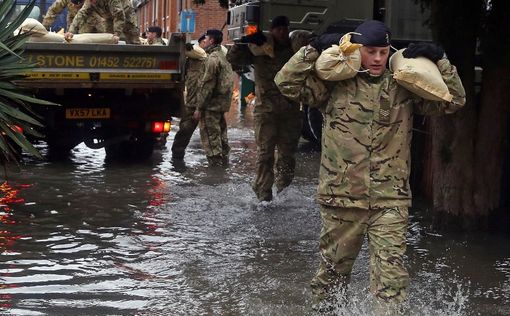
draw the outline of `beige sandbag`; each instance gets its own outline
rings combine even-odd
[[[301,102],[304,104],[321,104],[327,100],[327,90],[323,83],[316,76],[313,72],[314,67],[314,63],[318,57],[318,53],[315,49],[309,50],[308,47],[302,47],[298,52],[294,54],[276,75],[274,81],[282,94],[288,98],[297,102]]]
[[[74,34],[72,38],[69,42],[75,44],[73,43],[84,44],[115,44],[119,43],[117,37],[116,39],[114,34],[108,33],[82,33],[80,34]]]
[[[48,33],[44,35],[32,36],[29,37],[28,42],[43,42],[60,43],[65,42],[63,34],[56,33],[52,32],[48,32]]]
[[[404,49],[401,49],[393,54],[390,59],[390,70],[394,73],[393,77],[399,84],[413,93],[427,100],[442,101],[452,102],[451,101],[453,97],[450,93],[437,67],[437,65],[427,58],[423,57],[411,58],[404,58],[402,54]]]
[[[328,81],[338,81],[355,77],[361,67],[361,54],[359,50],[361,46],[360,44],[354,44],[350,42],[350,34],[345,34],[338,45],[333,45],[329,48],[323,51],[317,60],[315,66],[317,75],[320,79]]]
[[[270,33],[266,32],[264,32],[264,34],[267,39],[267,40],[263,45],[259,46],[255,44],[251,43],[248,43],[248,45],[249,49],[254,56],[262,56],[267,55],[273,58],[276,56],[274,56],[273,39]]]
[[[31,32],[32,37],[33,36],[40,36],[45,35],[49,33],[44,26],[40,22],[35,19],[31,18],[27,18],[17,29],[15,32],[15,34]]]
[[[204,49],[201,48],[198,44],[194,44],[193,47],[193,49],[189,51],[188,52],[187,49],[185,54],[188,58],[195,59],[203,59],[207,58],[207,54]]]
[[[221,49],[224,55],[226,56],[228,52],[228,48],[226,46],[222,45],[221,44]]]

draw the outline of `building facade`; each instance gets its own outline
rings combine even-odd
[[[213,28],[221,29],[223,26],[224,39],[227,40],[227,33],[225,24],[227,17],[227,10],[220,7],[217,0],[209,0],[203,5],[199,6],[192,4],[192,0],[133,0],[133,4],[136,10],[140,32],[144,32],[150,26],[160,26],[163,31],[163,37],[169,38],[171,33],[176,32],[180,32],[180,12],[192,10],[195,12],[195,32],[190,34],[190,40],[197,39],[206,29]]]

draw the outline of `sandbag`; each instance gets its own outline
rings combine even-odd
[[[64,35],[62,34],[51,32],[46,33],[48,34],[35,36],[33,35],[29,37],[28,42],[43,42],[60,43],[65,42]]]
[[[321,104],[326,100],[328,95],[327,90],[323,83],[317,78],[313,71],[314,69],[314,63],[318,56],[318,52],[314,49],[309,51],[306,47],[302,47],[298,52],[294,54],[276,75],[274,81],[282,94],[291,100],[305,104]]]
[[[274,55],[274,51],[273,44],[274,42],[272,37],[270,33],[266,32],[264,32],[264,34],[267,39],[267,41],[263,44],[259,46],[255,44],[251,43],[248,43],[248,45],[249,49],[254,56],[262,56],[267,55],[273,58],[275,57]]]
[[[21,33],[25,33],[30,32],[32,37],[33,36],[40,36],[45,35],[49,33],[44,26],[40,22],[35,19],[31,18],[27,18],[16,30],[14,33],[16,35]]]
[[[361,46],[360,44],[355,44],[350,42],[350,34],[348,33],[343,37],[338,45],[333,45],[329,48],[323,51],[317,60],[315,66],[317,75],[320,79],[328,81],[338,81],[355,77],[361,67],[361,54],[359,50]]]
[[[194,44],[192,50],[188,51],[185,52],[186,57],[193,59],[203,59],[207,58],[207,54],[204,49],[201,48],[198,44]]]
[[[114,34],[108,33],[83,33],[79,34],[74,34],[72,38],[69,42],[75,44],[75,43],[82,44],[117,44],[118,40],[116,39]]]
[[[452,102],[451,101],[453,97],[449,92],[448,88],[443,79],[436,64],[427,58],[423,57],[411,58],[404,58],[402,54],[404,49],[401,49],[393,54],[390,59],[390,69],[393,73],[393,78],[402,86],[413,93],[427,100]]]
[[[226,46],[222,45],[221,44],[221,49],[222,53],[226,56],[228,52],[228,48]]]

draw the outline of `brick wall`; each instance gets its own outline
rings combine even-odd
[[[227,14],[227,10],[220,7],[217,0],[208,0],[205,5],[201,6],[192,5],[190,0],[143,0],[136,10],[140,32],[144,32],[148,27],[153,25],[160,26],[163,30],[163,37],[169,37],[170,32],[177,32],[179,27],[179,15],[180,5],[184,9],[193,9],[196,13],[196,24],[195,33],[191,34],[191,39],[197,39],[206,29],[213,28],[221,29],[225,23]],[[227,41],[226,26],[224,32],[224,41]],[[154,7],[156,3],[157,9]]]

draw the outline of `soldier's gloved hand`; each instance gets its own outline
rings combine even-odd
[[[259,46],[263,45],[267,40],[266,36],[261,32],[256,32],[256,33],[244,36],[241,39],[241,43],[251,43],[256,45]]]
[[[193,50],[193,47],[194,45],[190,43],[186,43],[185,46],[186,50],[189,51]]]
[[[444,57],[445,53],[444,49],[440,46],[436,44],[432,43],[411,43],[403,52],[403,57],[408,58],[425,57],[435,63],[439,60]]]
[[[333,45],[339,45],[340,40],[343,34],[337,33],[332,33],[328,34],[323,34],[314,38],[310,41],[310,45],[313,47],[320,53],[324,50],[332,46]]]

